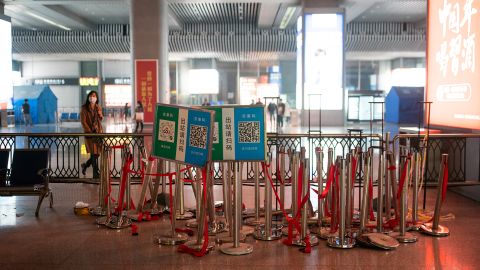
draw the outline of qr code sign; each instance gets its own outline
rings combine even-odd
[[[159,131],[158,140],[162,141],[167,142],[173,143],[175,138],[175,123],[176,122],[167,120],[161,119],[160,118],[159,125]]]
[[[214,127],[212,135],[213,137],[213,143],[219,143],[219,124],[218,122],[214,122]]]
[[[238,124],[239,143],[259,143],[260,141],[260,122],[258,121],[240,121]]]
[[[190,146],[193,147],[204,149],[206,149],[207,137],[207,128],[206,126],[192,125],[190,127]]]

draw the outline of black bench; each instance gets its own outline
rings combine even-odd
[[[0,171],[6,171],[8,172],[4,180],[1,180],[0,185],[0,196],[39,196],[39,198],[35,214],[38,217],[40,206],[45,197],[50,197],[50,208],[53,204],[53,196],[49,188],[49,180],[51,173],[49,166],[50,154],[49,149],[16,149],[13,154],[13,158],[10,170],[3,164],[0,164],[0,166],[5,167]]]

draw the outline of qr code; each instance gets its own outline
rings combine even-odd
[[[260,122],[258,121],[240,121],[238,124],[239,143],[259,143],[260,141]]]
[[[158,140],[161,141],[173,143],[175,138],[175,123],[176,122],[167,120],[161,119],[160,118],[159,125],[159,131]]]
[[[219,143],[219,124],[218,122],[214,122],[214,127],[212,135],[213,137],[213,143]]]
[[[206,149],[207,137],[207,128],[206,126],[192,125],[190,127],[190,146],[193,147],[204,149]]]

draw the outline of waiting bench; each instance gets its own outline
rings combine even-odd
[[[39,210],[42,202],[45,197],[50,197],[50,209],[53,205],[53,196],[49,187],[49,181],[51,173],[49,166],[50,154],[49,149],[15,149],[10,169],[8,169],[8,157],[9,153],[5,154],[5,150],[0,151],[0,162],[5,162],[2,158],[3,155],[7,155],[7,162],[4,164],[0,163],[0,172],[2,172],[0,175],[0,196],[39,196],[35,216],[39,216]],[[7,172],[2,179],[3,172]]]

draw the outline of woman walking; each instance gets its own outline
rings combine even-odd
[[[98,95],[96,91],[91,91],[87,96],[86,103],[82,105],[80,118],[84,133],[103,133],[103,128],[101,122],[103,118],[103,115],[101,107],[98,103]],[[98,158],[100,154],[100,145],[95,139],[91,137],[85,136],[85,141],[87,153],[90,153],[90,158],[86,162],[81,164],[82,174],[85,175],[86,173],[86,169],[91,166],[93,167],[93,178],[99,178]]]

